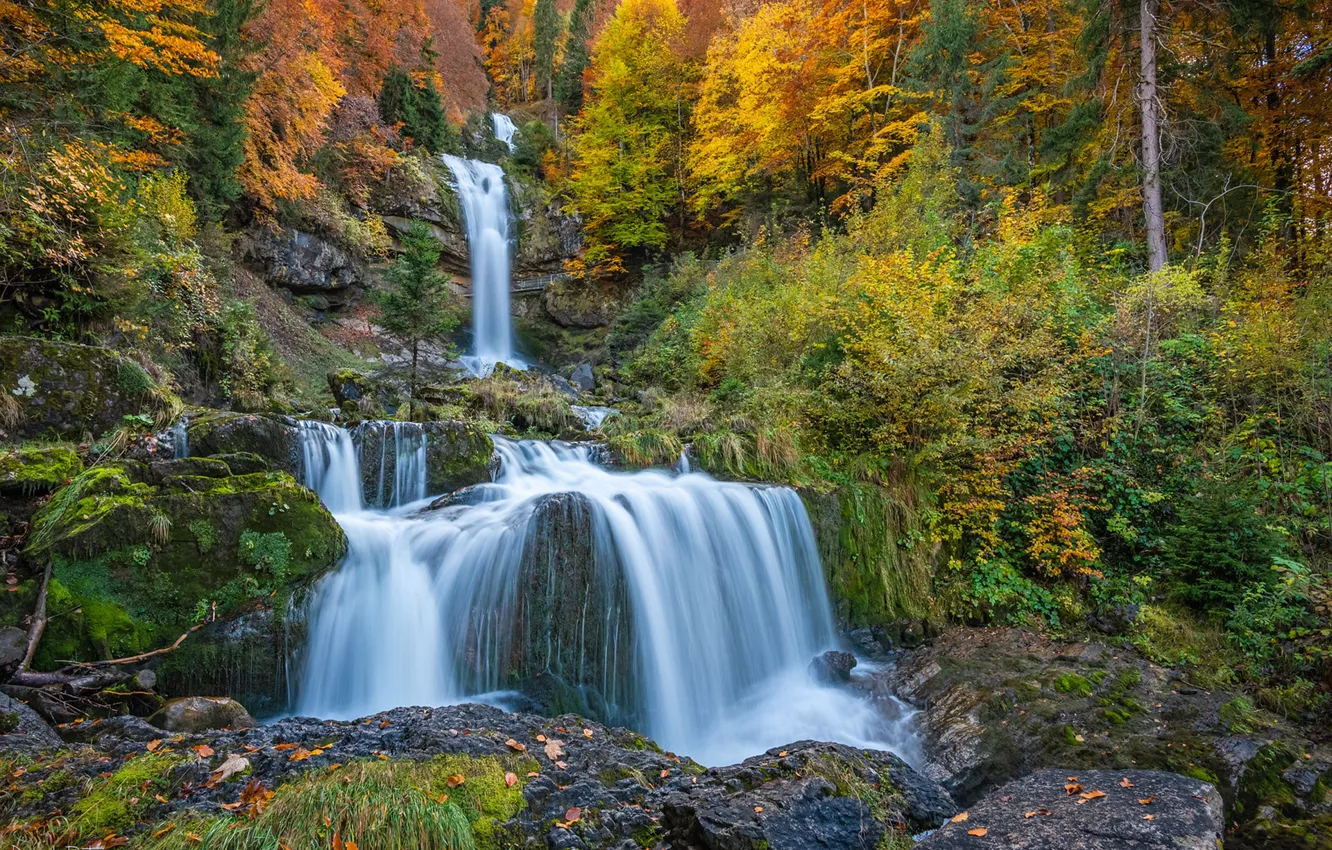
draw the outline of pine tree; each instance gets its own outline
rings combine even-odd
[[[583,75],[589,60],[587,44],[590,33],[590,27],[594,12],[594,0],[577,0],[571,15],[563,60],[560,65],[555,87],[555,94],[560,104],[568,114],[575,114],[581,110],[583,103]]]
[[[432,79],[428,78],[420,85],[413,82],[408,74],[395,65],[384,78],[379,97],[379,112],[384,121],[391,125],[401,125],[401,134],[433,153],[438,153],[448,145],[450,129],[441,96]]]
[[[374,292],[374,299],[380,310],[380,323],[386,333],[410,352],[409,403],[409,416],[413,416],[419,381],[419,354],[422,343],[440,339],[457,327],[459,320],[448,285],[450,279],[438,270],[437,266],[442,248],[424,222],[415,221],[401,237],[402,251],[386,273],[387,288]]]
[[[536,68],[537,89],[544,90],[547,98],[554,98],[555,64],[556,48],[560,33],[561,21],[554,0],[536,0],[534,16]]]

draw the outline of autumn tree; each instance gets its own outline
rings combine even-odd
[[[571,182],[576,207],[583,218],[586,249],[575,271],[598,277],[623,273],[625,252],[663,247],[669,238],[668,217],[683,208],[684,160],[692,71],[677,53],[685,22],[672,0],[625,0],[595,44],[587,74],[587,104],[578,119]]]

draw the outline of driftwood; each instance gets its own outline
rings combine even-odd
[[[134,678],[134,673],[111,668],[141,663],[179,648],[190,634],[203,627],[207,623],[199,623],[184,633],[170,646],[128,657],[88,662],[65,661],[66,666],[54,672],[35,672],[22,667],[11,677],[9,684],[22,687],[38,688],[59,686],[73,693],[101,690]]]

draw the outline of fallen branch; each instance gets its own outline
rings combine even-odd
[[[52,573],[52,562],[48,558],[44,571],[41,585],[34,610],[33,620],[29,630],[26,649],[24,657],[18,668],[17,676],[25,673],[30,667],[33,660],[39,643],[48,621],[46,611],[48,588]]]
[[[173,651],[181,645],[189,635],[206,625],[206,621],[192,627],[184,633],[170,646],[128,657],[122,658],[89,662],[65,661],[60,662],[70,666],[62,668],[62,672],[80,668],[95,668],[140,663],[154,657],[162,655]]]

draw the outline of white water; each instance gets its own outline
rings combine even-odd
[[[521,369],[524,365],[514,357],[510,309],[510,219],[504,174],[499,165],[443,154],[442,158],[454,176],[463,214],[469,248],[472,292],[473,353],[461,359],[471,372],[478,375],[488,375],[499,361]]]
[[[592,406],[570,405],[571,410],[587,430],[594,430],[600,426],[608,416],[619,413],[619,409],[602,406]]]
[[[534,650],[580,671],[600,665],[601,680],[589,683],[605,696],[614,719],[652,736],[665,747],[710,764],[729,763],[802,738],[901,750],[907,735],[856,693],[815,684],[806,669],[812,657],[835,644],[834,628],[811,528],[799,497],[787,488],[722,483],[702,474],[614,473],[594,464],[591,446],[495,439],[502,466],[494,483],[477,487],[465,503],[423,512],[424,501],[405,509],[370,511],[362,509],[361,482],[352,435],[328,425],[306,424],[303,429],[306,480],[333,510],[349,538],[350,552],[342,567],[319,583],[311,602],[309,640],[295,708],[299,714],[350,719],[401,705],[438,705],[481,700],[504,705],[514,638],[531,612],[533,585],[520,571],[538,502],[556,493],[578,493],[590,508],[598,576],[608,569],[624,592],[585,619],[581,628],[604,634],[599,658],[587,658],[597,646],[549,646]],[[410,441],[398,441],[399,459],[416,451]],[[537,574],[537,586],[555,583]],[[372,444],[361,431],[361,450]]]
[[[172,426],[169,430],[172,444],[173,457],[177,459],[189,457],[188,438],[188,417],[182,415]]]
[[[513,121],[506,115],[499,113],[491,113],[494,130],[494,134],[495,138],[504,143],[511,152],[516,148],[513,139],[516,131],[516,127]]]

